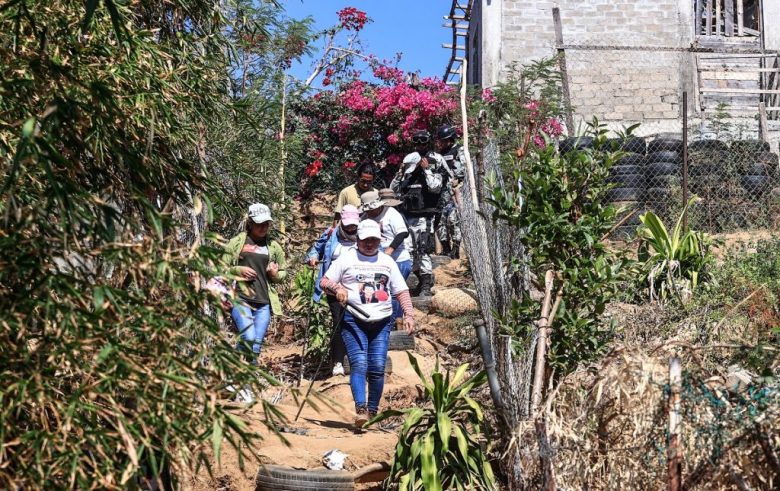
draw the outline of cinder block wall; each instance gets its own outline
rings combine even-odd
[[[493,0],[482,9],[501,9],[501,26],[484,32],[482,36],[501,36],[500,61],[491,68],[483,63],[482,86],[488,86],[505,77],[510,64],[552,56],[555,52],[555,32],[552,11],[554,4],[560,7],[564,43],[568,45],[592,45],[604,47],[629,47],[634,49],[605,49],[599,50],[571,49],[566,52],[572,101],[578,121],[589,120],[595,115],[604,121],[625,124],[642,121],[648,133],[679,130],[680,94],[685,89],[692,90],[695,71],[692,55],[681,51],[639,50],[635,48],[684,48],[690,46],[693,38],[693,2],[689,0],[618,0],[502,1]]]

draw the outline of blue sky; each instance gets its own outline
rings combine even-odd
[[[422,76],[442,76],[449,59],[450,51],[441,47],[442,43],[451,43],[451,30],[443,27],[443,16],[448,14],[451,4],[451,0],[287,0],[283,2],[289,17],[300,19],[309,16],[315,18],[315,29],[321,29],[337,24],[336,12],[345,7],[352,6],[366,12],[373,22],[366,25],[361,34],[367,53],[376,54],[379,59],[390,59],[398,52],[403,53],[399,67],[408,72],[419,71]],[[310,72],[312,59],[304,59],[302,63],[293,65],[292,70],[293,75],[299,78],[305,78]]]

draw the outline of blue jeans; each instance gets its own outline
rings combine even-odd
[[[407,261],[398,262],[397,264],[402,275],[405,281],[411,272],[413,264],[413,260],[405,260]],[[403,318],[403,312],[400,305],[398,301],[394,296],[392,300],[393,312],[393,319]]]
[[[395,319],[391,316],[376,323],[365,323],[356,320],[348,310],[344,315],[341,334],[344,341],[351,370],[350,379],[351,389],[356,406],[367,406],[370,412],[376,412],[382,395],[384,383],[384,374],[390,331]],[[368,402],[366,402],[366,386],[368,382]]]
[[[240,338],[237,344],[237,349],[246,353],[248,361],[255,363],[260,352],[263,340],[270,322],[271,316],[271,312],[270,305],[266,304],[255,308],[245,304],[238,304],[233,307],[231,314],[236,324]],[[251,344],[251,352],[247,349]]]

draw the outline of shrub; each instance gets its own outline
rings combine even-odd
[[[376,416],[368,424],[374,424],[390,417],[403,416],[404,420],[392,465],[389,480],[403,490],[482,489],[486,490],[497,489],[491,465],[482,449],[483,439],[484,418],[481,406],[469,395],[487,381],[484,370],[462,381],[468,369],[468,364],[461,365],[450,378],[449,370],[445,375],[440,372],[438,361],[429,381],[423,374],[414,356],[408,353],[409,360],[424,386],[426,400],[431,403],[422,408],[417,407],[400,410],[388,410]]]

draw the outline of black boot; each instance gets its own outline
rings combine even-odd
[[[460,242],[458,241],[453,241],[451,250],[449,254],[450,258],[453,259],[459,259],[460,257]]]
[[[447,256],[451,256],[452,252],[451,246],[449,241],[443,241],[442,243],[441,241],[442,249],[442,255]]]
[[[431,289],[433,285],[433,278],[431,274],[420,274],[420,287],[419,296],[431,296]]]

